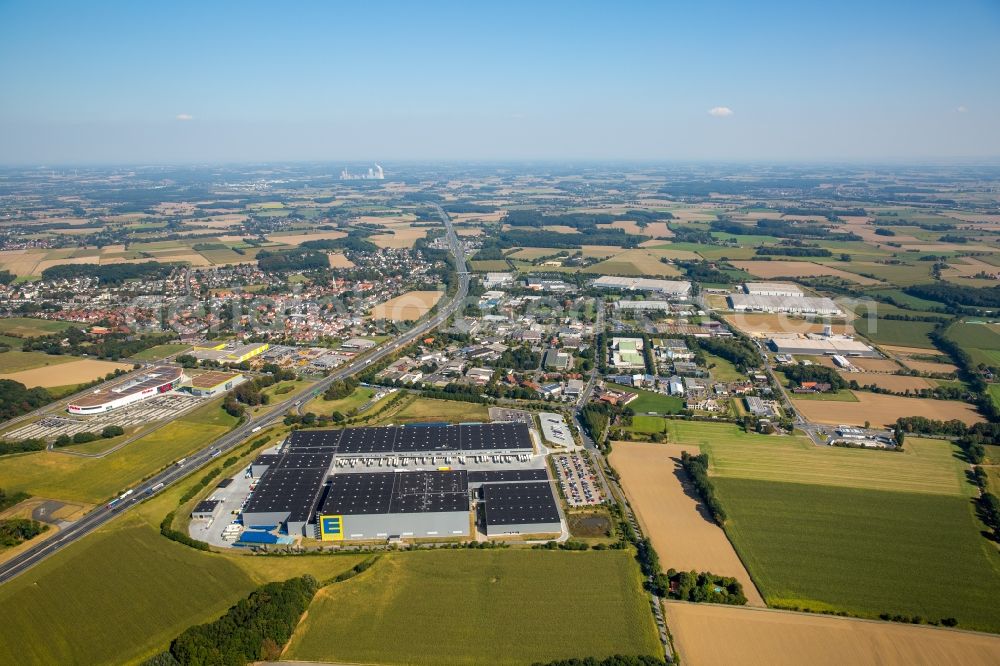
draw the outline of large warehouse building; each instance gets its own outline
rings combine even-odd
[[[804,296],[802,289],[798,285],[790,283],[774,282],[749,282],[744,284],[744,289],[746,294],[760,296],[775,296],[798,297]]]
[[[129,378],[109,388],[100,389],[84,395],[71,402],[67,407],[68,412],[75,414],[99,414],[130,405],[177,388],[188,378],[184,376],[182,369],[170,366],[156,366],[135,377]]]
[[[626,291],[642,291],[659,293],[665,296],[681,299],[686,298],[690,293],[692,284],[688,281],[676,280],[667,280],[636,277],[602,276],[593,281],[593,287]]]
[[[826,315],[827,316],[843,316],[843,311],[828,297],[816,297],[776,295],[731,294],[728,298],[732,309],[738,312],[753,312]]]
[[[533,450],[527,426],[523,422],[449,425],[419,425],[294,431],[280,453],[263,455],[251,465],[251,472],[261,478],[243,510],[243,524],[248,527],[284,527],[290,535],[316,536],[324,540],[376,540],[397,537],[467,537],[471,534],[473,500],[477,498],[485,517],[484,529],[488,535],[518,533],[550,533],[562,531],[558,510],[546,469],[458,470],[435,462],[503,458],[526,460]],[[403,469],[410,464],[431,464],[431,469]]]
[[[838,355],[846,357],[880,357],[879,353],[870,346],[853,338],[842,336],[811,336],[797,337],[773,337],[768,340],[768,345],[771,350],[780,354],[805,355]]]

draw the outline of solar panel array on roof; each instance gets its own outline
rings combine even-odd
[[[558,523],[560,518],[550,484],[546,482],[526,482],[522,483],[489,483],[482,486],[483,492],[485,521],[487,526],[521,525],[525,524]]]
[[[327,472],[327,468],[293,468],[284,469],[278,468],[268,468],[243,510],[245,514],[251,514],[290,511],[288,520],[292,522],[307,521],[311,515],[319,492]]]
[[[549,479],[547,470],[543,468],[537,469],[515,469],[468,471],[468,483],[512,482],[519,481],[546,481]]]
[[[327,450],[335,451],[339,455],[353,455],[403,453],[419,453],[496,450],[530,450],[532,446],[527,425],[520,423],[491,423],[484,424],[393,426],[350,428],[339,430],[295,430],[290,436],[288,448],[296,452]]]
[[[320,510],[322,515],[359,515],[393,513],[414,513],[468,511],[469,505],[467,475],[462,471],[352,473],[337,474],[331,477],[329,490]]]
[[[291,452],[281,457],[277,464],[277,469],[316,469],[327,470],[330,466],[332,462],[334,454],[332,451],[326,451],[314,452],[310,449],[308,453]]]

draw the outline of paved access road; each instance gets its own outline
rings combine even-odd
[[[143,500],[162,491],[212,459],[223,455],[240,444],[256,431],[283,419],[286,412],[309,397],[295,396],[275,405],[267,415],[246,422],[217,439],[209,446],[187,457],[182,464],[175,464],[136,486],[131,494],[111,504],[99,506],[49,539],[0,565],[0,583],[8,581],[54,553],[83,537]],[[447,238],[454,257],[459,280],[458,290],[452,298],[430,318],[392,340],[388,341],[371,353],[339,368],[315,385],[307,395],[313,395],[323,391],[333,382],[351,376],[424,335],[444,322],[461,307],[468,293],[469,277],[463,251],[450,219],[443,209],[438,206],[437,211],[447,230]]]

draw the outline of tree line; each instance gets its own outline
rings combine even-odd
[[[715,489],[708,475],[709,458],[707,454],[692,455],[686,451],[682,451],[681,460],[682,467],[691,479],[693,485],[708,508],[714,519],[720,526],[724,524],[727,518],[725,511],[715,493]]]

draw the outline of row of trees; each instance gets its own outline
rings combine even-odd
[[[690,477],[695,488],[718,524],[723,526],[727,517],[724,509],[715,494],[715,489],[708,476],[709,459],[707,454],[691,455],[688,451],[683,451],[681,457],[681,465]]]
[[[48,525],[32,519],[16,518],[0,520],[0,546],[9,547],[16,546],[35,537],[48,529]]]

